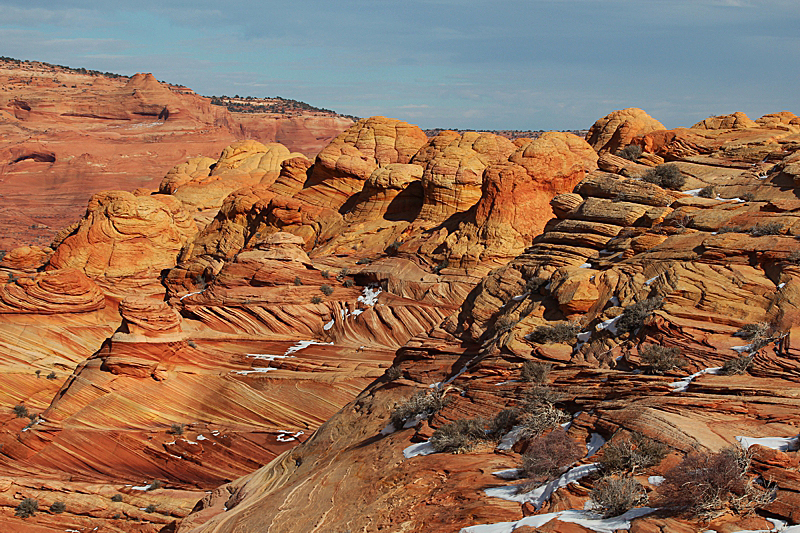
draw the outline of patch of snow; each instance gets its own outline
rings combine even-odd
[[[197,295],[202,293],[206,290],[205,289],[198,291],[189,293],[179,298],[179,301],[181,301],[186,298],[190,296]]]
[[[406,459],[414,457],[421,455],[428,455],[436,452],[428,440],[424,442],[415,444],[408,447],[403,450],[403,454]]]
[[[717,232],[711,232],[711,235],[716,235],[719,233]]]
[[[333,342],[320,342],[312,340],[306,340],[300,341],[286,350],[284,356],[290,355],[297,352],[307,348],[312,345],[333,345]]]
[[[760,175],[756,176],[757,179],[762,180],[767,179],[769,177],[768,174],[763,174],[765,175]]]
[[[503,450],[510,450],[513,446],[519,439],[523,432],[523,427],[520,425],[514,426],[511,430],[502,437],[496,449]]]
[[[304,434],[304,431],[299,431],[293,434],[289,431],[281,431],[276,438],[278,442],[289,442],[297,440],[299,436]]]
[[[501,383],[496,383],[495,386],[499,386],[513,383],[517,383],[521,381],[518,380],[507,380],[509,381],[499,382]]]
[[[648,483],[653,486],[660,486],[665,480],[666,479],[662,476],[652,476],[648,477]]]
[[[208,440],[204,435],[200,434],[198,436],[197,434],[196,440],[199,441]]]
[[[265,373],[272,370],[276,370],[275,369],[268,367],[257,367],[250,370],[238,371],[235,372],[236,374],[241,375],[247,375],[255,373]]]
[[[65,533],[80,533],[80,531],[78,530],[71,529],[67,529],[66,528]]]
[[[658,275],[656,276],[651,278],[647,280],[644,284],[646,286],[648,286],[653,282],[660,276]]]
[[[512,485],[487,489],[484,491],[487,496],[523,503],[530,502],[538,510],[550,497],[558,488],[562,487],[576,482],[600,468],[596,462],[591,464],[578,466],[571,469],[557,479],[536,488],[527,492],[518,492],[521,485]]]
[[[345,308],[344,308],[340,310],[340,315],[343,321],[345,319],[349,316],[349,310]]]
[[[355,317],[356,317],[363,313],[365,311],[362,309],[357,309],[353,311],[352,311],[351,315]]]
[[[740,354],[743,353],[750,353],[753,347],[752,343],[747,345],[741,346],[735,346],[731,348],[733,350]]]
[[[163,444],[166,445],[173,445],[177,442],[174,440],[173,441],[165,443]]]
[[[800,446],[800,437],[768,437],[760,438],[741,436],[735,436],[736,439],[744,449],[749,449],[749,447],[755,444],[781,451],[796,451]]]
[[[589,443],[587,443],[587,453],[586,458],[590,458],[592,456],[605,444],[606,440],[600,435],[596,433],[592,433],[590,439]]]
[[[531,292],[526,292],[522,294],[517,296],[512,297],[512,300],[515,301],[520,301],[526,298],[530,293]]]
[[[632,509],[621,515],[614,517],[604,519],[593,513],[585,511],[578,511],[572,510],[562,512],[557,518],[559,521],[577,524],[598,533],[613,533],[618,530],[628,530],[631,525],[631,520],[656,512],[657,508],[644,507]]]
[[[364,287],[362,294],[358,297],[357,301],[365,305],[369,306],[373,306],[377,303],[379,294],[383,291],[380,287],[373,288],[369,287]]]
[[[323,325],[323,328],[325,331],[330,330],[333,326],[335,322],[332,318],[330,321]]]
[[[592,267],[591,263],[588,263],[588,262],[579,266],[578,268],[590,268]]]
[[[220,433],[219,431],[215,430],[210,433],[214,436],[218,436]]]
[[[592,333],[591,331],[586,331],[588,332],[582,332],[577,335],[577,340],[583,343],[584,343],[589,341],[591,337]]]
[[[502,479],[510,480],[514,480],[518,479],[519,475],[519,469],[515,468],[507,469],[498,471],[492,472],[492,474]]]
[[[264,354],[246,354],[247,357],[251,357],[255,359],[270,361],[273,361],[277,359],[288,358],[293,356],[280,355]]]
[[[786,282],[783,282],[778,285],[777,286],[778,289],[782,289],[786,284]]]
[[[616,325],[623,315],[619,315],[619,316],[605,321],[599,324],[596,329],[598,331],[607,330],[613,335],[617,336],[617,329]]]
[[[722,367],[714,367],[710,368],[707,368],[684,378],[677,382],[672,382],[667,385],[672,388],[677,392],[683,392],[687,390],[691,382],[697,377],[706,373],[711,374],[718,374]]]
[[[133,489],[131,490],[145,491],[149,490],[152,488],[152,484],[147,484],[149,485],[141,486],[136,486],[130,487]]]
[[[694,189],[682,191],[681,192],[688,195],[695,197],[697,197],[702,189],[698,188],[699,189]]]

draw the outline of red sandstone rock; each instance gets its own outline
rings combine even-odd
[[[585,140],[598,152],[608,152],[615,153],[620,149],[628,145],[634,137],[651,132],[666,129],[661,123],[648,115],[645,111],[635,108],[628,108],[623,110],[615,111],[597,121],[590,129]]]

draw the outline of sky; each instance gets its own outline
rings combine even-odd
[[[800,114],[800,0],[391,0],[294,0],[274,1],[142,0],[123,2],[88,0],[0,0],[0,55],[130,75],[139,72],[152,72],[159,80],[183,84],[204,95],[282,96],[355,116],[385,115],[430,128],[546,130],[587,129],[594,121],[616,109],[639,106],[668,127],[689,126],[709,116],[742,111],[754,119],[766,113],[787,110]]]

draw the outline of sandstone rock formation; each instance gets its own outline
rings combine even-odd
[[[737,112],[727,115],[713,116],[706,119],[693,125],[691,129],[705,129],[709,130],[730,129],[741,129],[758,127],[758,124],[747,117],[747,115],[741,112]]]
[[[30,277],[21,277],[12,282],[0,284],[0,313],[26,313],[40,315],[68,313],[78,313],[97,310],[104,306],[104,294],[80,269],[66,268],[61,270],[40,273]]]
[[[615,111],[595,122],[587,134],[586,141],[598,152],[608,152],[615,153],[620,149],[628,145],[633,138],[653,131],[664,130],[663,124],[651,117],[643,110],[636,108],[628,108],[619,111]]]

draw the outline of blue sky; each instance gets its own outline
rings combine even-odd
[[[753,118],[785,109],[800,114],[800,0],[515,0],[490,2],[473,0],[363,0],[256,2],[244,0],[234,3],[204,0],[140,0],[128,3],[90,0],[0,0],[0,55],[121,73],[152,72],[160,80],[184,84],[203,94],[285,96],[357,116],[386,115],[423,126],[480,129],[584,129],[611,110],[639,106],[669,127],[688,126],[710,115],[743,111]]]

